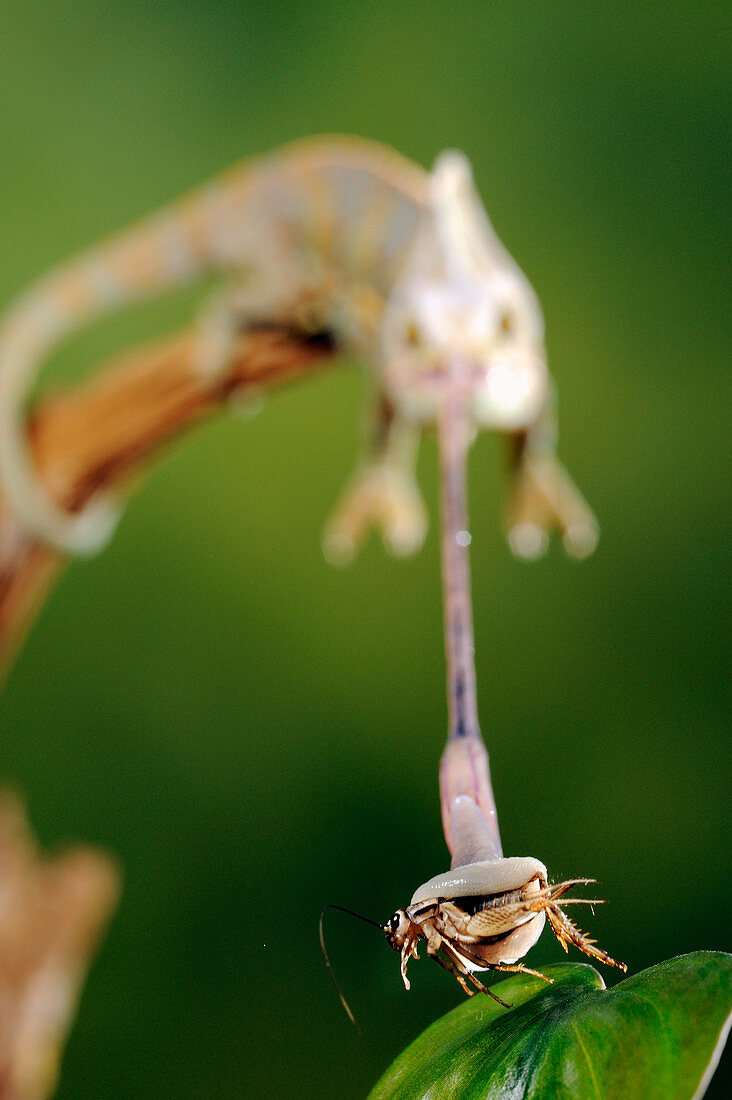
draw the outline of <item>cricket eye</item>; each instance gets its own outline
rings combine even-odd
[[[401,922],[401,917],[399,911],[391,917],[389,924],[391,932],[394,933],[398,930]]]
[[[502,333],[508,335],[514,332],[515,328],[515,318],[512,312],[505,308],[501,313],[499,319],[499,328]]]

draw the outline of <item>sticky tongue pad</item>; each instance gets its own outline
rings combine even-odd
[[[526,884],[538,871],[546,881],[547,874],[545,866],[534,857],[512,857],[498,860],[485,860],[455,868],[429,880],[417,889],[411,900],[412,906],[434,898],[450,898],[468,896],[496,894],[518,889]]]

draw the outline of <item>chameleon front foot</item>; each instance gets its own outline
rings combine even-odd
[[[415,480],[412,476],[386,463],[368,464],[354,477],[337,506],[326,527],[323,543],[324,555],[330,563],[338,565],[346,564],[352,559],[371,526],[380,531],[386,549],[395,556],[407,556],[417,551],[423,543],[427,528],[427,514]]]
[[[552,456],[543,456],[525,460],[515,475],[512,499],[508,511],[506,524],[509,544],[515,556],[530,561],[546,553],[550,533],[555,530],[560,533],[567,553],[580,560],[590,555],[598,544],[599,528],[594,515],[562,465]]]

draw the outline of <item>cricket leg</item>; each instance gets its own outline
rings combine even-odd
[[[380,531],[386,549],[396,556],[407,556],[420,548],[426,534],[427,516],[416,481],[415,468],[419,441],[419,430],[398,416],[384,395],[378,395],[374,429],[370,449],[352,478],[326,526],[323,548],[326,559],[333,564],[345,564],[352,559],[371,526]]]
[[[538,558],[547,550],[550,533],[555,530],[561,535],[566,551],[572,556],[580,559],[590,555],[597,544],[599,529],[594,515],[567,472],[556,457],[556,426],[553,395],[550,397],[540,417],[531,428],[509,435],[510,498],[506,516],[506,523],[509,545],[516,556],[528,560]]]
[[[614,959],[603,950],[597,947],[594,941],[580,930],[556,904],[547,907],[546,912],[552,928],[563,950],[568,951],[568,943],[571,943],[584,953],[609,965],[615,966],[627,973],[627,968],[625,964]]]
[[[480,981],[473,972],[467,968],[460,957],[447,942],[443,940],[442,948],[446,961],[443,968],[450,970],[469,995],[473,996],[473,991],[466,988],[466,979],[475,986],[475,991],[489,995],[506,1009],[513,1007],[505,1002]]]
[[[491,965],[490,969],[502,972],[521,973],[539,978],[549,984],[553,984],[553,980],[547,977],[539,971],[529,968],[522,964],[510,964],[498,963]]]
[[[407,966],[410,959],[419,957],[417,948],[419,936],[415,934],[407,937],[402,947],[400,957],[400,970],[404,985],[408,992],[412,986],[407,975]]]
[[[548,884],[540,895],[545,898],[546,902],[550,904],[557,902],[569,889],[577,885],[582,885],[595,884],[597,880],[585,878],[577,878],[558,883]],[[565,898],[561,904],[583,904],[596,905],[605,903],[603,899]]]
[[[427,951],[443,969],[454,976],[468,997],[474,996],[477,991],[476,989],[471,989],[464,977],[454,964],[453,964],[439,954]]]
[[[540,978],[552,985],[552,980],[548,978],[542,973],[527,967],[521,963],[514,964],[502,963],[492,963],[488,964],[473,953],[468,945],[461,944],[460,949],[466,959],[478,965],[483,969],[495,970],[506,972],[525,973]]]

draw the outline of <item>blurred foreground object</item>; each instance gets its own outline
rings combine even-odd
[[[30,832],[22,803],[14,794],[4,791],[0,793],[0,1100],[45,1100],[55,1089],[62,1049],[74,1016],[82,982],[99,938],[117,902],[120,888],[120,874],[111,859],[89,848],[72,848],[48,859],[40,856]]]

